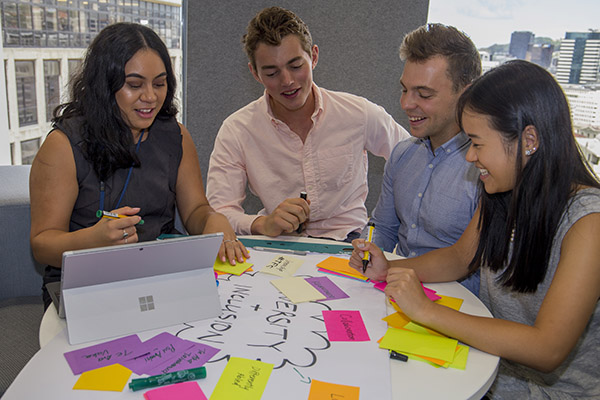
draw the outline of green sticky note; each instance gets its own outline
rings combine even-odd
[[[274,365],[259,361],[235,357],[231,357],[213,391],[210,400],[227,400],[234,399],[259,400],[263,393]]]
[[[400,352],[424,356],[451,362],[454,360],[454,356],[458,341],[454,339],[440,337],[428,334],[417,333],[401,329],[389,328],[380,343],[380,348],[384,348]]]

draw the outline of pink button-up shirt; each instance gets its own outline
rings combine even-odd
[[[313,125],[304,143],[286,124],[274,117],[271,111],[267,94],[229,116],[223,123],[218,133],[210,161],[207,182],[207,196],[212,207],[227,216],[237,234],[251,234],[251,225],[258,216],[271,214],[279,204],[287,198],[298,197],[301,191],[306,191],[310,202],[310,218],[305,226],[305,235],[343,240],[350,232],[362,230],[367,221],[367,211],[364,203],[368,194],[367,173],[367,150],[375,155],[387,158],[398,141],[409,137],[408,132],[403,128],[381,107],[361,97],[346,93],[326,90],[313,85],[315,97],[315,110],[312,116]],[[261,201],[264,207],[257,215],[246,215],[241,205],[246,195],[246,184]]]

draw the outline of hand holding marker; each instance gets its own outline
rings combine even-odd
[[[376,225],[372,222],[367,223],[367,230],[368,228],[366,242],[370,242],[372,241],[374,226]],[[367,266],[369,262],[369,253],[368,251],[364,251],[364,255],[362,261],[363,267],[363,271],[362,269],[363,274],[366,272]]]
[[[300,198],[304,199],[305,201],[307,198],[307,193],[303,191],[301,192],[300,193]],[[297,229],[297,233],[301,233],[303,229],[303,223],[300,223]]]
[[[119,214],[101,210],[96,211],[96,217],[100,218],[115,219],[119,219],[124,218],[131,217],[131,215],[127,215]],[[139,225],[143,225],[145,220],[141,219],[140,220],[137,224]]]

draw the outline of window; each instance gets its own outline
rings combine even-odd
[[[60,88],[59,84],[60,68],[60,62],[57,60],[44,60],[44,70],[46,109],[46,122],[51,122],[53,111],[60,103]]]
[[[39,149],[40,145],[40,138],[35,138],[37,139],[33,139],[21,141],[21,161],[23,165],[31,165],[36,154]]]
[[[17,93],[19,121],[19,126],[24,126],[36,124],[38,123],[37,114],[36,97],[35,80],[34,61],[15,61],[15,66]]]
[[[68,70],[69,82],[73,77],[78,71],[82,63],[82,59],[69,59],[68,62]]]

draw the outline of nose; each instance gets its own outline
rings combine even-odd
[[[466,161],[472,163],[476,162],[477,160],[477,156],[472,143],[471,144],[465,156]]]
[[[144,85],[144,89],[141,94],[140,98],[142,101],[150,103],[156,101],[157,97],[154,86],[151,84],[147,85]]]
[[[410,110],[415,108],[415,103],[413,100],[411,95],[407,92],[403,92],[401,95],[400,102],[401,108],[405,111]]]
[[[281,74],[280,75],[281,80],[280,81],[282,86],[290,86],[293,84],[294,80],[292,72],[286,69],[283,69]]]

